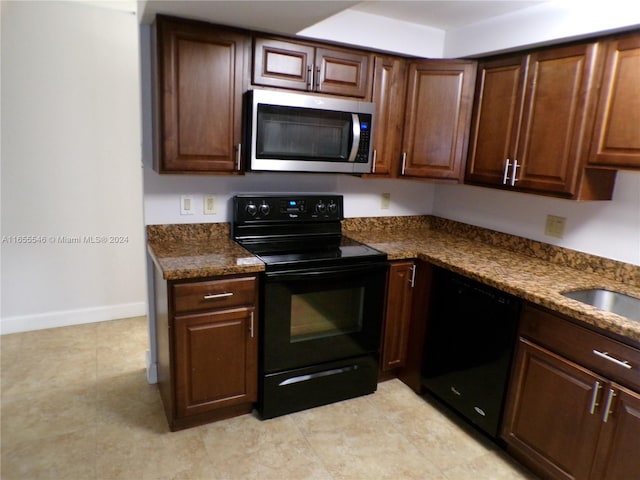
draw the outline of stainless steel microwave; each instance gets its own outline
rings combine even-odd
[[[351,100],[268,90],[251,90],[247,92],[246,139],[250,151],[248,157],[248,170],[253,171],[345,173],[355,174],[370,173],[372,168],[371,145],[374,111],[374,103]]]

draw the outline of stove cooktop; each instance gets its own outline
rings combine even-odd
[[[291,268],[309,268],[386,261],[386,254],[341,235],[341,222],[343,218],[343,197],[339,195],[323,195],[297,194],[284,196],[283,195],[235,195],[233,205],[234,217],[232,236],[234,240],[259,258],[266,264],[267,270]]]
[[[353,240],[343,237],[337,242],[314,242],[313,246],[308,243],[300,243],[293,240],[288,240],[281,242],[255,242],[249,245],[240,242],[242,246],[258,257],[269,267],[293,266],[297,267],[316,266],[331,266],[341,264],[353,264],[386,260],[386,254]]]

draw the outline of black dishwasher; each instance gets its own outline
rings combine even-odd
[[[497,438],[513,351],[521,302],[519,298],[444,269],[435,267],[431,306],[426,331],[422,372],[422,385],[435,396],[493,438]]]

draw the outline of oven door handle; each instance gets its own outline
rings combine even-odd
[[[292,281],[314,279],[322,277],[333,277],[348,274],[363,274],[372,272],[387,268],[388,263],[384,262],[376,262],[375,264],[344,267],[338,267],[298,270],[291,270],[276,272],[268,272],[264,274],[267,281]]]

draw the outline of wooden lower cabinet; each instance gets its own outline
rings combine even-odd
[[[249,412],[257,400],[257,365],[258,343],[257,280],[255,276],[221,277],[190,282],[162,280],[160,272],[156,271],[155,286],[157,353],[158,359],[158,383],[170,429],[177,430]]]
[[[388,276],[387,296],[382,347],[382,355],[380,368],[383,372],[406,366],[407,348],[412,309],[412,304],[415,270],[415,265],[413,261],[400,261],[391,263]]]
[[[640,461],[638,454],[638,440],[640,436],[640,394],[613,381],[529,339],[520,337],[518,344],[502,430],[502,436],[510,453],[544,478],[586,480],[639,479]],[[542,329],[535,326],[528,330],[540,333],[540,342],[553,348],[556,341]],[[570,327],[576,329],[570,343],[581,346],[581,327]],[[576,348],[568,356],[581,355],[581,348]],[[528,312],[522,318],[526,323]]]
[[[228,406],[251,403],[256,400],[257,392],[256,386],[257,366],[254,349],[255,324],[253,307],[219,311],[176,317],[174,334],[176,363],[175,400],[176,416],[181,417],[203,413]]]
[[[590,405],[598,377],[570,362],[525,340],[520,340],[515,367],[516,374],[515,395],[505,417],[504,434],[505,440],[516,457],[524,456],[537,464],[537,470],[550,478],[565,479],[588,479],[592,459],[597,446],[600,423],[599,415],[590,415]]]
[[[640,395],[637,393],[612,383],[607,396],[616,395],[612,399],[611,413],[607,422],[603,424],[598,447],[598,455],[595,460],[591,479],[622,480],[628,480],[634,478],[640,478],[640,461],[638,457],[640,453]]]

